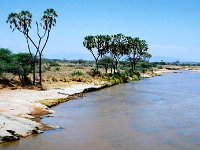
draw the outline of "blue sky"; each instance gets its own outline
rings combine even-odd
[[[88,35],[107,34],[113,34],[122,33],[129,36],[138,37],[147,41],[149,45],[149,52],[155,57],[161,56],[177,58],[178,59],[188,61],[200,61],[200,0],[58,0],[15,0],[17,1],[9,0],[1,0],[0,11],[0,47],[8,48],[15,52],[27,52],[27,46],[24,38],[18,31],[12,32],[11,31],[8,24],[6,24],[6,20],[9,13],[14,12],[18,12],[22,10],[27,10],[31,12],[34,20],[39,20],[44,10],[48,8],[54,8],[57,12],[59,16],[57,22],[57,26],[52,29],[50,39],[44,52],[44,57],[50,58],[71,59],[92,59],[92,57],[88,51],[82,46],[83,38]],[[32,27],[33,29],[32,35],[35,40],[37,38],[34,30],[35,26],[34,21]]]

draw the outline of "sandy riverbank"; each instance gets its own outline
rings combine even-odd
[[[182,71],[180,70],[168,70],[170,69],[162,68],[164,69],[159,69],[151,71],[147,71],[146,73],[142,73],[140,74],[142,78],[150,78],[156,76],[160,76],[164,74],[165,73],[179,73]]]
[[[43,132],[44,126],[39,122],[37,122],[39,117],[42,115],[55,113],[53,111],[48,109],[46,106],[39,103],[38,100],[46,101],[54,99],[67,99],[71,95],[73,95],[77,93],[80,93],[86,90],[91,88],[93,89],[97,89],[101,86],[98,86],[90,84],[77,84],[69,87],[65,88],[50,89],[45,91],[39,91],[22,89],[12,90],[1,90],[0,93],[0,143],[10,141],[17,140],[21,137],[25,137],[31,134],[35,133],[39,133]]]

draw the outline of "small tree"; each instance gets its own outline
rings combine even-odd
[[[31,72],[31,70],[32,56],[30,54],[26,53],[21,53],[17,54],[13,54],[12,57],[12,61],[11,66],[12,64],[11,71],[14,75],[18,75],[21,82],[22,86],[28,85],[30,84],[28,76]]]
[[[99,56],[100,56],[98,52],[97,52],[96,56],[93,49],[95,48],[95,37],[93,36],[88,36],[84,37],[84,39],[83,46],[86,47],[93,56],[95,60],[96,65],[96,69],[98,69],[98,66],[97,65]]]

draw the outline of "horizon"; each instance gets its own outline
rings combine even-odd
[[[99,1],[89,0],[86,2],[82,0],[72,1],[73,0],[63,1],[58,1],[52,0],[47,2],[44,0],[27,1],[23,0],[14,1],[8,0],[7,1],[3,1],[0,7],[1,14],[0,15],[0,48],[8,48],[15,53],[20,52],[28,52],[26,43],[24,37],[17,31],[12,32],[6,22],[8,15],[12,12],[18,12],[22,10],[27,10],[31,12],[33,16],[32,29],[33,27],[32,35],[37,36],[34,31],[35,27],[34,21],[39,20],[44,10],[48,8],[54,8],[58,14],[57,25],[52,30],[49,41],[44,51],[44,58],[57,59],[87,59],[92,60],[92,56],[86,48],[82,45],[84,37],[88,35],[111,34],[123,33],[124,35],[136,37],[146,40],[149,46],[149,51],[153,56],[153,58],[160,57],[172,58],[189,62],[200,62],[200,49],[199,51],[200,43],[200,29],[199,31],[200,24],[199,7],[200,1],[194,0],[178,0],[174,2],[173,0],[152,0],[151,2],[147,0],[126,0],[122,2],[113,0],[109,1],[103,0]]]

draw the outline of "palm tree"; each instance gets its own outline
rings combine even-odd
[[[58,16],[55,10],[51,8],[52,9],[49,9],[45,10],[43,16],[41,20],[43,24],[44,29],[47,30],[51,29],[53,26],[56,26],[56,19]]]
[[[84,39],[83,46],[87,48],[93,56],[95,60],[96,71],[98,72],[98,61],[101,56],[101,58],[108,52],[110,41],[110,36],[106,35],[99,35],[95,36],[86,36]],[[96,53],[95,55],[95,51],[96,49]]]
[[[31,40],[31,42],[35,45],[33,46],[37,46],[35,44],[29,36],[29,31],[31,28],[32,18],[32,14],[28,11],[22,11],[19,13],[10,13],[8,17],[6,22],[10,24],[10,28],[11,28],[13,32],[16,28],[19,32],[23,33],[23,34],[26,39],[27,44],[29,52],[30,56],[31,54],[32,59],[32,63],[33,77],[33,84],[35,84],[35,69],[36,55],[34,58],[30,48],[29,40]],[[36,54],[37,56],[37,53]]]
[[[41,25],[45,31],[43,36],[40,36],[39,31],[38,24],[36,21],[39,40],[38,50],[39,54],[39,73],[40,79],[39,83],[41,86],[42,82],[42,55],[44,48],[45,48],[49,38],[50,32],[53,26],[54,27],[56,24],[56,19],[58,16],[55,10],[51,8],[52,9],[49,9],[45,10],[43,16],[41,20]],[[40,49],[40,45],[41,41],[44,37],[46,34],[47,33],[46,41],[45,42],[42,48],[43,49]]]
[[[125,47],[126,48],[125,46],[126,40],[125,36],[122,34],[115,34],[117,35],[112,35],[111,37],[111,41],[109,49],[109,51],[114,63],[113,65],[114,69],[114,73],[115,73],[115,69],[117,69],[119,60],[120,60],[123,55],[124,55],[126,51]]]
[[[96,46],[95,36],[86,36],[84,39],[83,46],[86,47],[93,56],[95,60],[96,69],[98,72],[98,59],[100,55],[97,51],[97,53],[95,56],[94,51],[94,49]]]
[[[33,59],[33,82],[35,85],[35,64],[37,57],[38,53],[39,55],[39,73],[40,79],[39,83],[41,86],[42,82],[42,72],[41,65],[42,55],[44,48],[45,48],[49,38],[51,29],[56,25],[56,19],[58,16],[54,9],[47,9],[46,11],[45,9],[43,16],[42,15],[40,26],[44,29],[44,33],[41,35],[40,36],[39,30],[39,26],[37,22],[36,23],[37,31],[37,35],[39,39],[37,44],[33,41],[29,34],[29,32],[31,28],[32,18],[32,14],[28,11],[22,11],[19,13],[10,13],[8,16],[7,23],[9,23],[12,30],[13,31],[16,29],[20,32],[25,36],[28,47],[29,52],[31,55]],[[31,51],[30,48],[29,42],[31,42],[35,48],[36,50],[34,57],[33,56]],[[46,38],[46,39],[43,46],[41,47],[42,40],[45,36]]]
[[[137,36],[136,38],[128,37],[127,38],[127,44],[126,46],[128,50],[128,60],[130,61],[131,67],[131,72],[133,73],[136,69],[136,64],[143,58],[147,57],[151,57],[151,54],[150,56],[148,52],[147,54],[148,46],[148,45],[146,41],[144,40],[140,40]]]
[[[32,18],[32,14],[28,11],[21,11],[18,15],[19,22],[20,28],[21,26],[22,31],[24,34],[28,34],[30,27],[31,29]]]
[[[13,32],[15,29],[19,29],[18,18],[18,14],[16,13],[10,13],[8,16],[8,17],[6,22],[10,24],[10,28],[12,29]]]

